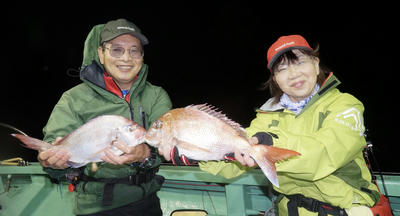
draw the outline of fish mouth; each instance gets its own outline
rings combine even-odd
[[[146,135],[145,137],[144,135],[144,141],[142,142],[145,142],[150,145],[154,147],[158,147],[160,143],[161,142],[158,142],[152,139]]]
[[[145,138],[143,137],[145,136],[142,136],[137,139],[138,140],[138,144],[140,144],[146,142]]]

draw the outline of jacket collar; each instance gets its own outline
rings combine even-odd
[[[332,72],[331,72],[326,79],[322,84],[319,90],[312,98],[298,115],[299,115],[303,112],[310,106],[313,104],[329,91],[337,87],[340,83],[340,81],[334,76]],[[270,112],[283,111],[285,108],[278,103],[274,103],[274,98],[270,98],[267,102],[263,104],[260,108],[255,111],[258,112]]]
[[[106,87],[106,81],[104,78],[104,71],[103,67],[96,62],[98,61],[93,60],[92,64],[86,66],[81,69],[80,73],[80,77],[83,82],[90,83],[107,91],[110,89]],[[130,90],[130,98],[134,94],[141,92],[144,87],[147,77],[147,68],[148,68],[146,64],[143,64],[141,69],[138,74],[135,81],[132,86]],[[95,88],[97,87],[93,87],[91,88]]]
[[[105,85],[106,90],[107,90],[115,94],[121,98],[124,98],[128,103],[130,100],[130,94],[129,90],[124,90],[126,91],[121,90],[113,78],[106,73],[103,73],[103,77]],[[134,79],[134,81],[136,81],[138,77],[138,75],[136,75]]]
[[[82,81],[85,81],[86,80],[104,89],[106,89],[104,80],[103,75],[104,71],[103,67],[96,61],[94,60],[93,59],[92,64],[82,67],[80,73],[80,77]]]

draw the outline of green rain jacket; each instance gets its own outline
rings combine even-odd
[[[166,91],[160,87],[150,84],[146,79],[148,71],[147,65],[143,64],[136,80],[130,90],[130,103],[105,89],[105,83],[103,77],[104,70],[102,66],[99,62],[97,51],[100,39],[100,33],[104,25],[97,25],[90,32],[85,42],[83,64],[81,71],[81,77],[82,83],[65,92],[54,108],[46,125],[43,130],[44,134],[44,141],[51,143],[58,137],[62,137],[81,126],[89,120],[100,115],[109,114],[117,114],[133,120],[147,129],[153,121],[172,108],[170,99]],[[142,199],[147,196],[156,193],[161,187],[162,182],[155,178],[151,181],[137,186],[136,185],[116,184],[114,188],[113,197],[113,201],[111,206],[102,206],[104,183],[100,182],[87,182],[83,190],[81,182],[76,188],[76,198],[74,214],[88,214],[106,210],[122,206]],[[92,173],[89,165],[85,169],[85,174],[96,178],[120,178],[135,174],[138,170],[137,166],[121,165],[114,165],[100,162],[98,172]],[[60,170],[45,168],[51,177],[56,178],[64,176],[70,169]],[[161,160],[157,157],[157,161],[152,168],[159,166]],[[143,125],[143,117],[146,121]]]
[[[354,205],[360,205],[373,206],[378,200],[380,195],[375,184],[371,183],[371,176],[363,157],[362,151],[366,144],[364,136],[363,113],[364,108],[361,102],[349,94],[341,93],[336,87],[340,82],[331,74],[319,90],[298,115],[291,111],[282,107],[279,103],[273,103],[273,98],[267,101],[257,112],[257,116],[246,130],[249,137],[260,131],[276,134],[278,138],[273,138],[273,146],[294,150],[302,154],[300,156],[283,161],[276,164],[280,188],[274,187],[275,190],[284,195],[300,194],[343,208],[350,208]],[[220,174],[228,178],[234,177],[243,173],[244,169],[235,164],[222,162],[204,163],[199,165],[202,169],[215,174]],[[287,215],[287,198],[280,196],[278,207],[280,215]],[[299,215],[317,215],[318,213],[307,212],[304,208],[299,208]]]

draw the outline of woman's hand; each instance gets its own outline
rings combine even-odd
[[[254,160],[248,155],[245,155],[240,152],[236,149],[234,153],[235,157],[235,159],[239,162],[244,166],[247,166],[252,167],[256,166],[256,164]],[[254,145],[258,144],[258,140],[257,137],[252,137],[249,139],[249,143],[252,145]]]

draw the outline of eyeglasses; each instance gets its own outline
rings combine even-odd
[[[116,47],[110,46],[112,47],[104,47],[104,48],[109,50],[112,57],[119,58],[123,56],[125,52],[125,48],[121,47]],[[132,58],[137,59],[141,58],[143,55],[143,54],[142,50],[136,47],[132,47],[129,49],[129,53]]]
[[[297,69],[307,67],[311,64],[313,63],[313,59],[309,58],[302,58],[297,60],[293,62],[278,63],[281,64],[277,66],[273,73],[276,74],[282,74],[289,71],[289,68]]]

